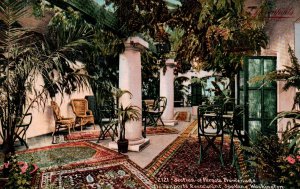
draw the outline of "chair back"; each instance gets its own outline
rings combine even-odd
[[[212,135],[212,134],[219,135],[223,133],[223,112],[224,110],[222,105],[201,105],[199,106],[198,107],[198,111],[197,115],[198,119],[198,134],[203,136],[207,134]],[[211,117],[204,114],[208,113],[213,115],[215,115]],[[208,128],[211,127],[213,128]]]
[[[155,102],[157,102],[153,99],[147,99],[142,101],[143,105],[144,108],[148,110],[153,110],[155,106]]]
[[[235,130],[243,130],[243,118],[244,110],[242,106],[240,105],[238,106],[236,106],[233,113],[233,126]]]
[[[103,105],[100,106],[99,111],[100,122],[104,121],[104,119],[107,119],[109,123],[113,119],[117,117],[117,116],[115,103],[111,100],[108,100],[104,102]]]
[[[164,111],[166,108],[167,102],[167,98],[165,97],[159,97],[154,103],[154,110],[161,112],[165,112]]]
[[[235,109],[235,99],[233,98],[226,98],[224,102],[224,114],[233,113]]]
[[[197,110],[198,126],[198,134],[203,133],[204,133],[205,124],[204,115],[207,111],[208,106],[206,105],[199,105]]]
[[[71,101],[71,105],[74,113],[78,116],[85,116],[88,109],[88,101],[85,99],[72,99]]]
[[[32,120],[32,113],[28,113],[24,115],[23,115],[22,119],[21,119],[19,124],[18,122],[18,126],[29,126],[31,124]]]
[[[53,112],[55,120],[56,121],[63,119],[62,118],[61,114],[60,113],[60,109],[58,105],[55,101],[51,101],[51,105]]]

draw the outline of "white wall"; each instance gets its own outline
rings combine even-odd
[[[295,23],[295,53],[296,57],[300,60],[300,23]]]

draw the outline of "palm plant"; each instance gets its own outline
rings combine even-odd
[[[120,120],[120,134],[119,139],[120,141],[124,141],[125,139],[125,133],[126,129],[125,128],[126,122],[131,121],[137,121],[139,120],[141,115],[140,113],[140,109],[136,106],[130,105],[125,107],[121,104],[119,108],[118,109],[118,116]]]
[[[69,94],[78,87],[83,87],[87,82],[85,75],[74,63],[76,56],[80,51],[83,46],[88,44],[85,39],[88,38],[89,32],[87,25],[76,21],[80,18],[74,14],[70,17],[63,17],[64,12],[57,12],[49,27],[49,31],[43,39],[43,35],[32,32],[18,24],[18,20],[22,17],[26,17],[28,12],[28,2],[16,0],[5,0],[0,2],[1,19],[0,42],[0,64],[1,118],[3,145],[3,149],[5,156],[4,161],[8,161],[10,157],[15,151],[14,145],[15,135],[15,126],[23,119],[25,114],[35,105],[45,105],[47,97],[53,97],[57,92]],[[43,83],[38,79],[42,77]],[[37,83],[42,86],[36,86]]]

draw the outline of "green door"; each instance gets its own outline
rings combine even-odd
[[[276,82],[268,83],[263,85],[263,81],[257,82],[249,82],[252,78],[256,76],[260,76],[272,71],[276,71],[276,57],[256,56],[258,57],[245,57],[244,62],[243,71],[240,72],[238,82],[238,98],[239,104],[243,105],[245,110],[244,123],[244,130],[248,133],[250,138],[255,138],[255,133],[260,130],[264,135],[275,134],[277,130],[276,125],[269,126],[270,122],[276,117],[277,113],[277,87]]]
[[[201,84],[196,83],[192,83],[191,86],[191,105],[193,106],[197,106],[201,104],[202,96],[202,89],[203,91]]]

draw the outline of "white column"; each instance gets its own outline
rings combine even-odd
[[[166,60],[166,67],[165,74],[163,67],[160,71],[160,96],[163,96],[167,98],[167,105],[165,110],[162,116],[162,119],[165,125],[174,125],[177,123],[174,119],[174,68],[176,64],[176,62],[174,62],[174,59],[170,59]]]
[[[132,94],[131,98],[129,94],[124,94],[120,99],[119,103],[125,107],[131,104],[140,108],[141,111],[142,107],[142,86],[141,68],[142,70],[141,63],[141,50],[148,47],[148,43],[142,39],[138,37],[130,37],[125,43],[125,51],[119,55],[119,88],[122,90],[128,90]],[[142,122],[141,117],[139,121],[131,121],[126,123],[125,128],[126,129],[125,134],[125,138],[129,140],[129,150],[134,151],[140,151],[144,147],[145,143],[149,144],[149,139],[142,138]],[[114,148],[111,144],[110,147]]]

